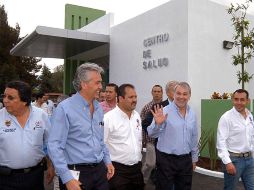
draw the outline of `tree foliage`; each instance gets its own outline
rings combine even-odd
[[[247,11],[252,0],[248,0],[243,4],[231,4],[230,8],[226,11],[232,16],[231,21],[233,22],[234,30],[234,44],[238,49],[237,55],[233,55],[233,65],[237,66],[238,65],[242,66],[241,67],[241,71],[237,72],[238,83],[242,85],[242,89],[246,88],[245,87],[245,83],[250,81],[252,79],[253,75],[248,73],[245,68],[245,64],[249,63],[251,59],[254,55],[254,28],[250,29],[250,23],[248,19],[246,17]]]
[[[39,81],[40,83],[39,87],[39,91],[46,93],[48,92],[52,92],[52,73],[51,73],[49,68],[44,64],[42,68],[42,73],[39,77]]]
[[[54,70],[52,74],[52,91],[55,92],[59,93],[63,93],[63,82],[64,70],[64,66],[62,65],[58,65],[60,66],[57,66]]]
[[[29,83],[34,88],[37,84],[37,78],[35,74],[41,69],[41,66],[36,63],[40,61],[40,59],[31,57],[18,57],[10,55],[10,51],[16,44],[22,40],[20,36],[20,28],[18,24],[14,28],[10,26],[9,27],[7,14],[3,5],[0,5],[0,94],[2,94],[4,90],[6,83],[13,80],[21,80]]]
[[[63,65],[60,65],[55,68],[52,74],[50,70],[45,64],[44,64],[42,68],[42,72],[38,79],[39,81],[39,85],[37,90],[41,92],[47,93],[48,92],[62,93],[63,91],[63,71],[64,69]]]

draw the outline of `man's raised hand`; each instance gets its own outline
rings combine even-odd
[[[161,106],[157,104],[157,105],[154,106],[154,112],[152,109],[151,111],[153,115],[155,122],[157,125],[161,125],[166,119],[167,118],[167,114],[164,115],[163,112],[163,106]]]

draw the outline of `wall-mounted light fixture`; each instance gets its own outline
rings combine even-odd
[[[224,40],[223,43],[223,48],[226,49],[232,49],[234,44],[234,42]]]

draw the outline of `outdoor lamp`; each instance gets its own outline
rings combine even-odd
[[[223,48],[226,49],[232,49],[234,44],[234,42],[224,40],[223,43]]]

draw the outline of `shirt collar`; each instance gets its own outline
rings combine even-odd
[[[26,121],[28,121],[34,112],[35,109],[42,109],[34,106],[31,105],[31,104],[28,106],[30,111],[28,118],[28,120]],[[16,116],[15,116],[11,114],[5,109],[7,114],[10,119],[12,119],[16,120]]]
[[[115,109],[119,112],[122,117],[127,118],[129,119],[128,115],[119,108],[117,104]],[[134,113],[134,111],[132,111],[131,115],[131,119],[133,117]]]
[[[234,113],[240,116],[242,116],[242,114],[238,112],[235,108],[234,106],[232,109]],[[245,109],[246,115],[248,118],[250,114],[251,114],[249,110],[246,108]]]
[[[115,104],[117,103],[113,104],[108,103],[106,100],[102,102],[102,104],[108,106],[109,108],[113,108],[117,105]]]
[[[173,100],[170,104],[171,105],[172,103],[173,108],[179,112],[179,108],[178,107]],[[189,112],[190,108],[190,107],[187,103],[186,112]]]
[[[74,95],[73,96],[78,98],[76,99],[86,107],[89,108],[89,105],[87,101],[81,96],[79,92],[78,92]],[[98,101],[94,99],[93,102],[94,108],[95,110],[99,108],[99,102]]]

